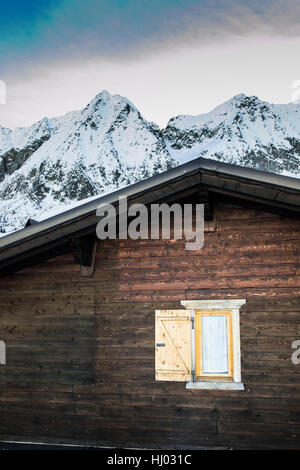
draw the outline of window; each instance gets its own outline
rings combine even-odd
[[[175,381],[181,381],[186,382],[186,388],[227,389],[244,389],[241,382],[240,353],[239,309],[246,302],[242,298],[233,300],[185,301],[180,302],[186,309],[178,310],[156,310],[156,317],[155,340],[156,345],[155,350],[155,374],[156,380]]]
[[[195,351],[195,372],[196,380],[207,379],[233,379],[233,360],[232,351],[233,347],[232,340],[232,326],[231,311],[215,311],[217,312],[207,311],[202,312],[200,311],[195,311],[195,342],[196,346]]]

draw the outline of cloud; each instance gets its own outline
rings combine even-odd
[[[241,92],[250,95],[255,95],[264,100],[277,103],[286,103],[292,100],[293,89],[292,84],[299,79],[299,66],[294,53],[300,49],[300,38],[268,38],[258,35],[204,46],[198,48],[192,47],[170,50],[161,50],[158,54],[148,55],[137,61],[112,61],[104,59],[91,59],[84,63],[79,59],[34,66],[29,70],[6,81],[7,94],[6,105],[0,105],[0,124],[12,128],[31,124],[45,116],[54,117],[85,106],[93,97],[103,89],[107,89],[110,93],[123,95],[130,99],[147,119],[164,126],[171,117],[180,114],[198,114],[207,112],[224,101]]]
[[[214,106],[238,93],[255,94],[264,99],[276,102],[290,102],[291,83],[300,78],[296,52],[300,47],[300,0],[70,0],[16,0],[5,3],[0,12],[0,80],[4,80],[7,86],[7,105],[0,105],[0,124],[12,127],[30,124],[46,115],[53,116],[83,107],[102,88],[129,97],[146,116],[164,126],[170,116],[180,113],[195,114],[208,111]]]
[[[139,60],[162,49],[174,49],[188,45],[196,47],[204,43],[213,43],[234,37],[243,37],[255,33],[279,36],[298,36],[300,32],[300,4],[299,0],[207,0],[44,0],[37,2],[32,0],[22,1],[8,2],[2,9],[0,22],[1,38],[0,59],[4,71],[20,69],[20,66],[29,67],[33,64],[53,61],[79,58],[84,61],[93,57],[100,57],[112,60]]]

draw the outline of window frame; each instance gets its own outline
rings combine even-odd
[[[204,380],[216,380],[220,381],[225,380],[233,381],[233,371],[234,367],[233,362],[233,340],[232,317],[232,312],[229,310],[196,310],[194,314],[195,316],[195,326],[194,330],[195,338],[195,381]],[[209,317],[213,316],[226,316],[227,340],[227,360],[228,374],[217,374],[203,372],[203,351],[202,347],[203,343],[202,320],[203,317]]]
[[[187,309],[193,311],[192,348],[191,347],[193,373],[192,374],[192,380],[186,383],[186,388],[198,389],[218,389],[243,390],[244,386],[241,380],[240,338],[240,307],[246,303],[245,299],[228,299],[224,300],[207,300],[181,301],[181,305]],[[199,343],[197,347],[196,333],[197,323],[203,314],[218,314],[215,312],[230,314],[231,320],[231,331],[227,334],[231,334],[232,360],[232,371],[231,376],[222,374],[222,376],[212,375],[213,374],[196,376],[197,371],[196,367],[197,357],[199,361]]]

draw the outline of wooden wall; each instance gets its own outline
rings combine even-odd
[[[43,264],[0,279],[0,339],[7,342],[7,366],[0,365],[0,439],[161,448],[199,448],[203,447],[234,448],[300,448],[300,367],[291,363],[291,343],[300,337],[300,221],[280,217],[247,209],[219,206],[216,231],[205,233],[205,246],[200,252],[186,251],[182,241],[108,241],[99,243],[94,277],[81,278],[71,255],[58,257]],[[220,391],[186,390],[183,383],[154,382],[154,309],[180,308],[180,299],[246,298],[248,303],[241,309],[242,378],[246,391]]]

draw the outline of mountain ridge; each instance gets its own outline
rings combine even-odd
[[[39,219],[44,218],[51,209],[63,210],[67,205],[129,185],[197,157],[209,158],[296,177],[300,177],[300,105],[292,103],[285,105],[274,105],[260,100],[256,97],[239,94],[223,103],[208,113],[194,116],[181,115],[171,118],[166,127],[161,129],[153,122],[146,121],[131,101],[119,95],[111,95],[104,90],[98,94],[81,110],[70,112],[58,118],[44,118],[30,126],[13,130],[0,126],[0,231],[4,233],[22,228],[29,217]]]

